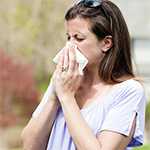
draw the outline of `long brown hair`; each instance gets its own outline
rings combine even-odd
[[[121,12],[117,6],[115,4],[108,0],[103,0],[103,4],[109,14],[110,18],[110,20],[107,19],[101,8],[101,6],[93,8],[88,7],[84,6],[84,3],[80,3],[79,5],[71,7],[67,12],[65,16],[65,18],[67,21],[74,18],[78,17],[86,19],[90,22],[91,27],[91,31],[95,34],[98,39],[99,40],[103,40],[105,36],[110,35],[112,36],[113,46],[107,51],[105,56],[99,66],[99,74],[102,80],[103,79],[105,82],[110,83],[118,83],[123,81],[127,79],[133,78],[135,77],[133,71],[132,65],[131,50],[131,41],[127,26],[123,16]]]

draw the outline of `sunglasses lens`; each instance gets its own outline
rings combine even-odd
[[[85,0],[85,5],[89,7],[97,7],[101,5],[102,4],[102,0]]]
[[[74,6],[81,4],[79,3],[85,2],[85,6],[90,7],[97,7],[101,5],[102,4],[102,0],[80,0],[74,4],[76,5]]]
[[[91,0],[86,0],[85,3],[86,6],[93,6],[93,1]]]

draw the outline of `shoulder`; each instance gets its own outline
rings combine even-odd
[[[145,90],[143,86],[140,82],[136,81],[137,80],[129,79],[131,80],[127,80],[119,84],[116,91],[114,101],[112,102],[118,103],[122,103],[124,106],[124,103],[129,102],[135,104],[133,103],[138,103],[144,101],[146,101],[146,97]]]
[[[117,86],[119,87],[118,90],[118,92],[122,92],[121,93],[125,92],[126,94],[129,93],[130,93],[145,94],[145,90],[142,84],[143,83],[141,83],[138,81],[132,79],[128,80],[127,80],[119,84],[121,85]]]

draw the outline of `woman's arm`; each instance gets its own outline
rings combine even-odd
[[[125,136],[119,133],[110,131],[102,131],[100,134],[98,140],[84,119],[81,113],[79,108],[76,103],[74,97],[68,96],[67,97],[63,97],[63,99],[61,99],[61,103],[63,111],[64,116],[72,138],[78,150],[124,150],[130,142],[132,139],[134,132],[135,128],[136,116],[133,122],[132,128],[129,136]]]
[[[101,148],[100,144],[98,140],[88,125],[84,119],[76,102],[74,97],[72,96],[66,96],[68,97],[63,97],[61,100],[61,104],[62,108],[66,123],[72,138],[75,144],[77,149],[80,150],[101,150]]]
[[[119,133],[106,130],[102,131],[101,132],[98,138],[98,139],[102,146],[102,150],[104,149],[105,150],[124,150],[128,145],[131,141],[133,137],[136,125],[136,114],[132,124],[132,128],[131,128],[129,136],[126,136]]]
[[[55,119],[57,112],[57,111],[59,107],[59,102],[54,94],[51,94],[47,102],[43,108],[41,112],[36,119],[32,117],[28,124],[23,130],[21,134],[21,139],[23,143],[23,149],[26,150],[45,150],[47,146],[48,141],[51,129]]]

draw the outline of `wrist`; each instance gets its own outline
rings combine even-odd
[[[63,103],[67,103],[69,100],[69,102],[74,100],[75,98],[73,94],[63,94],[60,96],[58,96],[58,98],[61,104]]]
[[[49,101],[53,103],[54,105],[59,106],[60,104],[60,103],[56,95],[57,94],[55,94],[52,92],[49,97]]]

